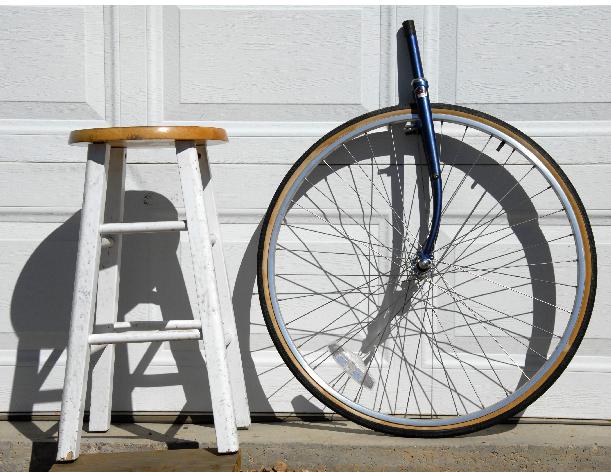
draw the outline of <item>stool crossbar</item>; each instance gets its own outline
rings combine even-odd
[[[237,428],[248,428],[250,417],[230,291],[220,237],[219,221],[212,191],[210,168],[206,152],[206,143],[210,141],[226,141],[226,132],[217,128],[191,127],[133,127],[78,130],[70,135],[70,144],[88,144],[84,194],[80,225],[73,299],[59,431],[57,461],[73,461],[79,456],[90,357],[92,353],[99,353],[99,358],[91,370],[91,397],[89,431],[107,431],[110,425],[114,363],[114,345],[120,343],[200,340],[204,351],[209,381],[218,452],[225,453],[238,451]],[[161,231],[188,231],[194,272],[197,307],[193,320],[135,321],[123,322],[117,321],[122,239],[124,234],[160,232]],[[186,220],[129,223],[122,220],[125,189],[126,148],[148,146],[175,146],[186,215]]]

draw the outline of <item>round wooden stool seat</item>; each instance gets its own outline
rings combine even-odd
[[[176,141],[193,141],[197,144],[212,144],[228,141],[226,132],[223,128],[192,126],[136,126],[134,127],[117,127],[85,129],[72,131],[69,137],[69,145],[86,145],[92,143],[107,143],[114,147],[124,148],[131,147],[174,147]]]

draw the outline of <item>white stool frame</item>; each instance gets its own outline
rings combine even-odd
[[[208,373],[218,453],[236,452],[239,448],[237,428],[247,428],[251,423],[230,288],[226,271],[218,218],[211,182],[211,174],[205,146],[191,141],[176,141],[176,151],[187,221],[167,222],[123,223],[126,149],[112,148],[110,144],[90,144],[88,148],[83,205],[81,216],[73,300],[59,430],[57,461],[73,461],[79,456],[90,355],[92,351],[102,350],[99,360],[92,368],[91,399],[89,430],[96,432],[107,431],[110,425],[114,362],[114,343],[198,339],[202,341]],[[198,313],[194,313],[194,320],[174,320],[154,322],[117,322],[118,299],[122,242],[122,234],[142,232],[188,230],[193,264]]]

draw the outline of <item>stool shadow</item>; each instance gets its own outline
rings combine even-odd
[[[32,453],[32,470],[41,470],[42,463],[54,455],[48,439],[57,434],[57,423],[47,430],[32,422],[32,412],[42,413],[45,404],[57,405],[61,401],[62,385],[57,369],[63,374],[63,363],[58,363],[67,346],[75,268],[80,212],[74,214],[45,238],[31,254],[17,280],[11,302],[11,323],[18,339],[16,349],[17,354],[9,408],[9,418],[20,432],[35,443]],[[130,365],[126,345],[117,345],[112,409],[122,418],[133,416],[131,412],[142,408],[133,401],[140,395],[156,396],[159,415],[164,413],[164,398],[171,386],[182,386],[185,401],[168,433],[176,430],[176,425],[192,421],[210,421],[210,415],[201,415],[212,410],[205,362],[197,341],[168,342],[169,352],[160,351],[161,343],[140,344],[137,365]],[[181,233],[130,234],[124,237],[118,316],[118,320],[133,319],[193,319],[192,306],[179,260],[191,270],[189,252],[179,248]],[[232,299],[235,311],[251,406],[267,403],[249,351],[250,308],[256,271],[256,244],[259,236],[256,230],[240,266]],[[167,198],[155,192],[129,190],[125,195],[125,221],[177,220],[179,212]],[[162,363],[174,359],[176,368],[150,362],[160,354]],[[150,437],[148,428],[136,428],[145,437]],[[181,447],[182,441],[172,441],[171,448]],[[43,411],[54,414],[55,407]],[[92,355],[91,366],[98,360]],[[42,436],[45,440],[36,446]]]
[[[177,232],[128,235],[124,236],[118,317],[120,321],[125,319],[125,315],[133,311],[137,312],[129,319],[158,319],[158,314],[151,313],[151,308],[158,307],[163,320],[176,319],[193,319],[193,313],[182,270],[179,264],[179,244],[181,237]],[[139,409],[132,402],[134,391],[138,388],[146,388],[145,394],[155,395],[154,388],[159,388],[159,411],[163,411],[163,387],[182,384],[186,401],[181,411],[192,412],[210,409],[210,400],[205,363],[196,340],[168,343],[171,355],[176,362],[176,373],[168,373],[169,369],[150,364],[156,355],[165,355],[160,351],[162,343],[140,344],[143,349],[141,359],[135,367],[131,366],[127,354],[127,344],[116,346],[115,378],[122,381],[115,381],[113,395],[113,410],[129,412]],[[125,221],[178,220],[178,214],[172,203],[163,196],[154,192],[126,192]],[[142,304],[149,309],[142,310]]]

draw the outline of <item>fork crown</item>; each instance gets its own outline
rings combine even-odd
[[[425,155],[427,160],[431,185],[433,206],[432,210],[431,223],[428,235],[418,255],[419,262],[415,265],[424,272],[432,266],[434,246],[438,236],[441,221],[442,207],[442,183],[439,158],[428,90],[428,82],[424,77],[423,70],[414,23],[410,20],[403,23],[408,45],[408,49],[413,75],[412,86],[419,118],[420,132]]]

